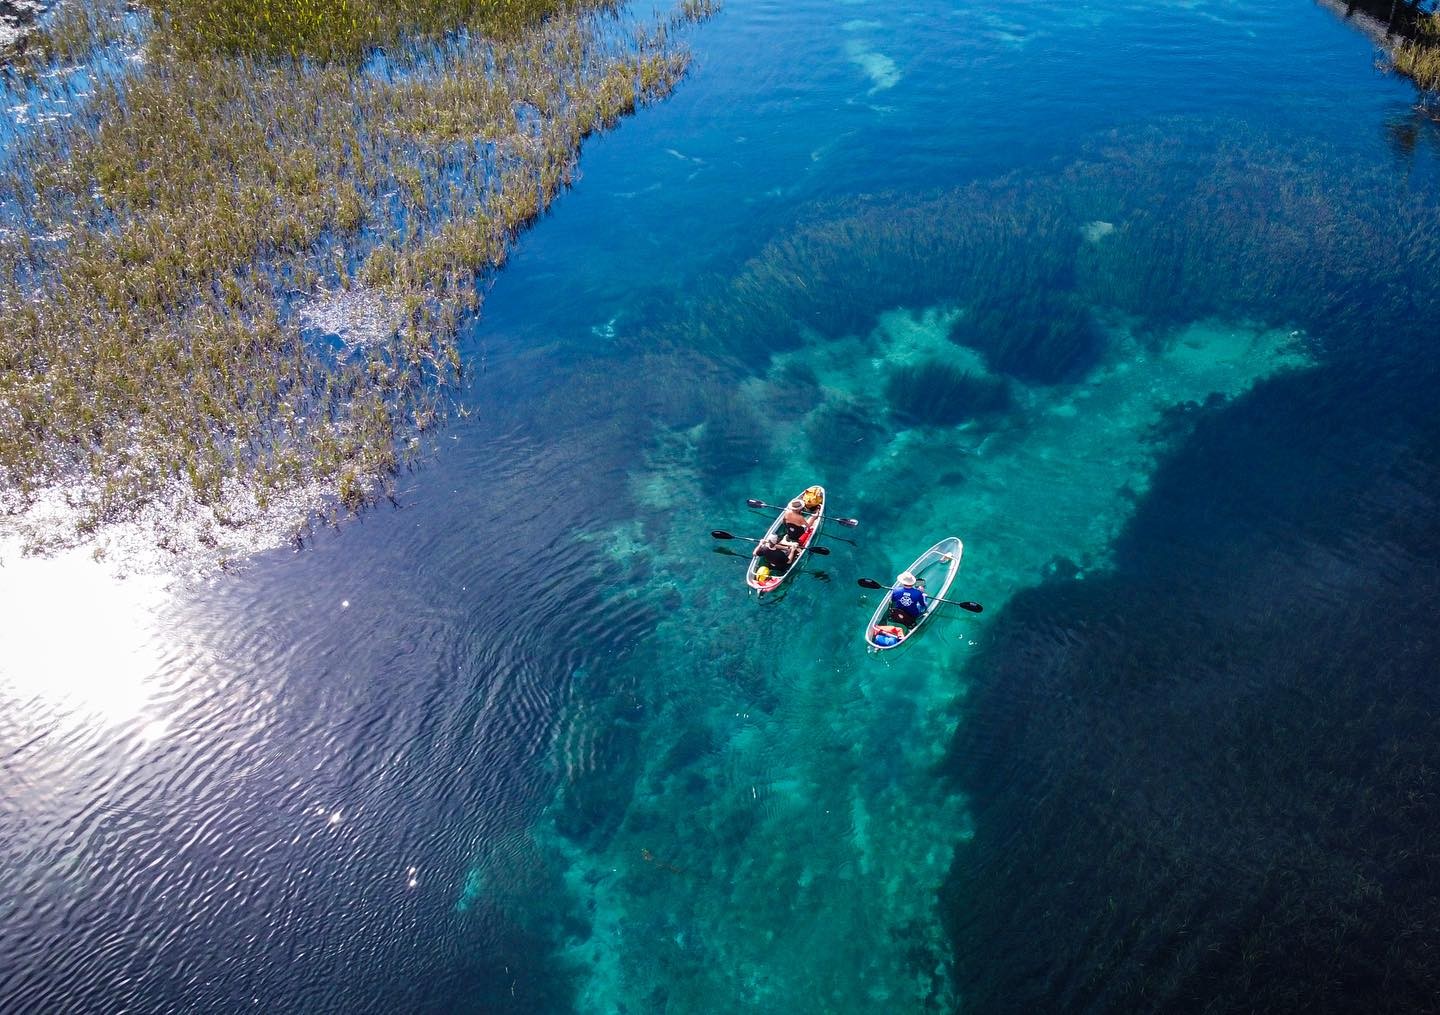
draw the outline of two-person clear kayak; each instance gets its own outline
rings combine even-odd
[[[826,503],[824,487],[814,485],[799,493],[781,512],[766,533],[764,539],[775,538],[777,545],[794,554],[783,570],[777,570],[757,556],[752,556],[746,575],[747,586],[761,595],[773,592],[799,570],[809,549],[820,536],[824,521]],[[811,503],[818,497],[818,502],[812,511],[802,511],[808,523],[799,533],[792,535],[786,531],[785,516],[793,500],[807,503],[807,494]]]

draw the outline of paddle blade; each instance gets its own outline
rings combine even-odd
[[[747,499],[746,503],[749,507],[756,508],[761,508],[766,506],[764,502],[756,499]]]
[[[884,588],[879,582],[869,578],[861,578],[856,581],[859,586],[869,589],[878,590]]]
[[[858,519],[852,518],[838,518],[834,520],[842,526],[854,528],[859,524]]]
[[[831,553],[828,548],[820,546],[812,546],[808,548],[810,553],[822,556],[827,556]]]
[[[718,540],[727,540],[735,538],[732,534],[726,531],[716,529],[718,530],[711,530],[711,536]]]
[[[961,608],[973,613],[979,614],[983,612],[983,607],[982,605],[972,601],[965,601],[958,604]]]

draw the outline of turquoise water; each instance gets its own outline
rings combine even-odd
[[[695,35],[696,68],[675,98],[587,145],[579,184],[521,244],[466,343],[475,380],[425,466],[402,477],[399,502],[190,592],[76,600],[67,573],[56,596],[99,634],[88,656],[37,620],[3,674],[3,855],[25,889],[0,902],[18,946],[0,961],[0,1008],[150,1010],[879,1011],[1313,1007],[1316,998],[1376,1010],[1431,996],[1428,942],[1433,692],[1437,466],[1431,324],[1436,318],[1436,133],[1406,84],[1374,74],[1370,42],[1318,5],[1197,0],[1181,4],[732,3]],[[857,528],[836,528],[783,595],[756,602],[744,590],[744,543],[711,541],[710,528],[757,535],[770,521],[744,499],[777,501],[816,481]],[[862,628],[876,601],[855,579],[888,579],[942,535],[966,543],[953,597],[983,602],[985,613],[943,612],[903,651],[866,656]]]

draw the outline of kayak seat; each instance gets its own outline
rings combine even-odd
[[[919,618],[917,617],[913,618],[896,607],[892,605],[888,612],[888,619],[894,623],[900,625],[907,630],[914,626]]]

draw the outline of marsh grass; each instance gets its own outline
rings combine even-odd
[[[125,517],[178,479],[224,523],[239,491],[263,511],[273,497],[319,482],[344,509],[360,509],[418,446],[413,437],[445,419],[444,389],[462,377],[458,327],[480,307],[480,278],[502,266],[511,243],[571,181],[581,141],[671,91],[687,68],[687,54],[667,40],[685,12],[638,33],[620,24],[608,0],[583,5],[437,3],[406,5],[371,44],[448,27],[488,28],[482,8],[504,21],[497,38],[459,37],[407,47],[376,71],[282,59],[266,44],[197,61],[186,47],[149,46],[140,67],[97,85],[80,115],[40,128],[21,141],[0,178],[0,467],[6,511],[18,511],[59,481],[84,477],[82,529]],[[359,286],[394,313],[395,329],[360,348],[304,340],[294,312],[318,295]],[[35,53],[82,52],[85,26],[123,24],[119,6],[53,24]],[[271,20],[272,30],[303,42],[302,29]],[[197,4],[209,11],[248,9],[249,5]],[[161,15],[178,19],[189,5],[171,4]],[[96,29],[89,52],[111,39]]]
[[[1440,23],[1435,14],[1423,14],[1418,17],[1417,32],[1413,38],[1399,43],[1392,54],[1393,65],[1396,70],[1414,80],[1418,86],[1427,91],[1440,91]]]
[[[71,65],[89,57],[103,47],[119,40],[127,34],[125,5],[111,0],[99,0],[93,3],[65,3],[48,12],[43,21],[22,37],[9,53],[0,50],[0,69],[7,75],[15,72],[34,78],[57,66]]]
[[[462,28],[493,37],[515,38],[531,26],[566,9],[582,6],[558,0],[299,0],[152,0],[146,5],[162,19],[168,41],[191,53],[222,51],[261,57],[309,58],[327,62],[357,60],[376,47],[395,45],[415,36],[435,38]]]

